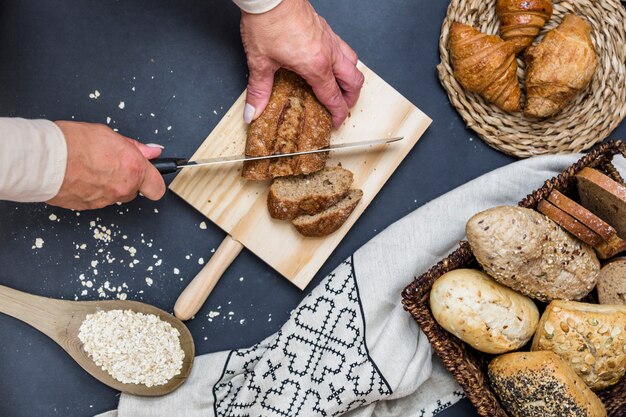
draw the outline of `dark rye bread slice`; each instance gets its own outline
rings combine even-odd
[[[245,151],[246,156],[266,156],[276,154],[321,149],[329,146],[332,124],[331,115],[315,96],[311,88],[304,79],[292,72],[282,69],[276,72],[269,102],[262,114],[249,125]],[[283,176],[306,174],[320,170],[325,166],[328,153],[318,153],[306,155],[244,162],[242,176],[250,180],[265,180]]]
[[[576,175],[577,181],[577,187],[582,205],[588,209],[617,230],[618,237],[626,240],[626,188],[609,177],[596,170],[586,167]]]
[[[335,204],[347,195],[353,181],[353,174],[348,170],[338,167],[328,167],[311,174],[292,177],[284,177],[276,178],[270,187],[267,201],[269,213],[273,218],[281,220],[291,220],[302,214],[314,215]]]
[[[538,211],[545,215],[567,231],[588,245],[595,247],[603,242],[602,238],[596,233],[556,206],[546,200],[541,200],[537,207]]]
[[[605,265],[601,268],[597,284],[598,297],[600,304],[611,304],[626,305],[626,258],[616,258]]]
[[[334,232],[340,228],[350,215],[362,197],[364,193],[358,189],[354,189],[349,191],[345,198],[341,200],[336,204],[315,215],[302,215],[295,218],[292,222],[298,232],[307,237],[319,237],[328,235]]]
[[[581,205],[570,199],[555,189],[548,197],[548,200],[554,205],[564,211],[596,233],[601,236],[602,240],[600,244],[594,246],[600,258],[605,259],[612,257],[626,249],[626,242],[618,236],[616,229],[601,219]]]

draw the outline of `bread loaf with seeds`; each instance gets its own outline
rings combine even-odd
[[[562,228],[542,214],[530,209],[511,206],[500,206],[476,214],[468,222],[466,226],[467,239],[476,258],[486,272],[497,281],[523,294],[545,302],[555,299],[578,300],[588,294],[595,286],[600,266],[599,262],[592,248],[565,232]]]
[[[567,362],[554,353],[549,351],[540,352],[517,352],[505,354],[497,357],[489,364],[488,372],[491,383],[503,406],[511,417],[605,417],[607,413],[600,399],[591,391],[574,371],[568,366]]]
[[[566,361],[592,390],[599,390],[615,384],[626,374],[626,306],[590,304],[570,301],[555,300],[551,302],[542,315],[533,340],[531,351],[544,350],[553,351]]]

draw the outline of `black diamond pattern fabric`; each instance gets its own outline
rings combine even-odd
[[[390,394],[391,388],[369,355],[365,339],[365,324],[352,262],[350,258],[328,276],[292,313],[292,319],[276,334],[251,348],[232,351],[229,356],[222,377],[214,387],[215,415],[221,417],[249,417],[336,416]]]

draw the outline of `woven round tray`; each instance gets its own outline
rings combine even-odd
[[[486,102],[482,97],[464,90],[454,77],[448,49],[448,43],[450,24],[455,21],[470,25],[485,33],[498,35],[500,24],[496,14],[495,0],[451,0],[442,28],[439,45],[441,61],[437,68],[441,82],[452,104],[462,116],[468,127],[472,129],[489,145],[505,153],[518,157],[527,157],[540,154],[579,152],[606,138],[619,124],[626,115],[626,10],[619,0],[597,0],[553,1],[554,9],[553,16],[541,31],[535,43],[542,39],[544,34],[558,25],[566,14],[575,14],[586,18],[592,26],[591,37],[598,56],[598,67],[589,86],[559,113],[545,120],[526,118],[520,113],[507,113]],[[523,86],[525,67],[523,60],[518,58],[518,76]],[[526,101],[523,94],[522,105]]]

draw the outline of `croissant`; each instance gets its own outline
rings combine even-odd
[[[574,15],[566,15],[560,25],[546,34],[544,38],[538,45],[529,47],[525,52],[527,101],[524,114],[533,117],[548,117],[563,109],[573,98],[589,84],[597,66],[597,57],[590,37],[591,27],[587,21]]]
[[[553,8],[551,0],[497,0],[496,11],[501,23],[501,36],[503,40],[511,41],[515,46],[515,52],[519,53],[531,44],[543,26],[550,18],[553,12]]]
[[[484,34],[470,26],[456,22],[451,24],[450,35],[450,50],[454,75],[458,82],[467,90],[479,94],[502,110],[510,112],[520,111],[520,86],[516,75],[517,69],[513,44],[502,40],[497,36]]]

